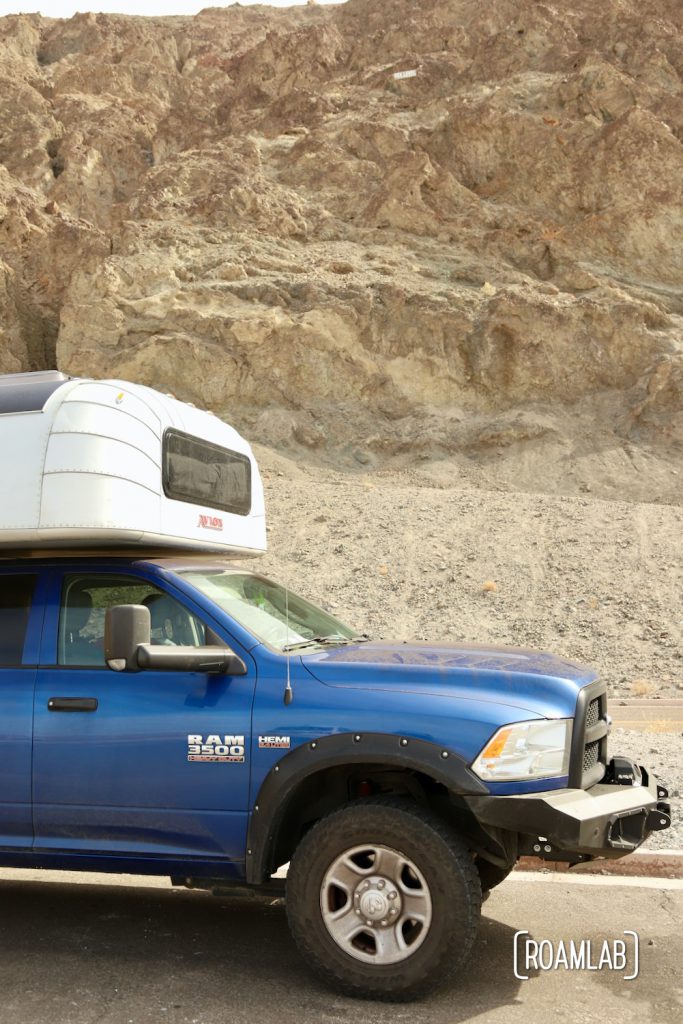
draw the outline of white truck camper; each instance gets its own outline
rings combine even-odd
[[[248,443],[232,428],[213,415],[144,386],[116,380],[100,381],[70,378],[56,371],[0,375],[0,551],[44,552],[48,549],[146,550],[215,552],[244,556],[261,554],[267,548],[263,491],[258,467]]]

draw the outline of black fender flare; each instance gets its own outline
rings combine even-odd
[[[450,792],[471,796],[488,794],[487,786],[469,769],[467,762],[455,752],[435,743],[394,734],[370,733],[337,733],[306,742],[285,755],[270,771],[262,783],[250,817],[246,851],[246,876],[249,884],[260,885],[269,877],[268,864],[275,840],[296,790],[305,780],[323,770],[347,765],[366,764],[419,771],[445,786]]]

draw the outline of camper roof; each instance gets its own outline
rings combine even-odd
[[[0,415],[8,413],[38,411],[42,409],[46,401],[54,391],[71,378],[58,371],[43,371],[9,374],[0,376]]]

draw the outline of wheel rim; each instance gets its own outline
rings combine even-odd
[[[395,964],[412,956],[426,938],[432,921],[432,903],[429,888],[422,873],[411,859],[395,849],[383,845],[370,844],[350,848],[335,859],[327,871],[321,885],[320,902],[322,917],[328,932],[339,948],[356,959],[379,965]]]

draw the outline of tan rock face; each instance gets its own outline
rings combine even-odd
[[[680,499],[683,476],[675,473],[683,448],[682,319],[683,313],[683,9],[678,0],[578,0],[555,8],[527,0],[351,0],[342,6],[212,8],[192,18],[147,19],[85,14],[64,22],[17,15],[0,21],[0,371],[54,364],[73,374],[130,376],[216,410],[260,440],[310,457],[355,466],[415,460],[441,480],[450,466],[487,484],[665,500]]]

